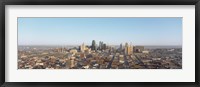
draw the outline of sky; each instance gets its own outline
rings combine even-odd
[[[101,41],[109,45],[118,45],[122,43],[123,44],[127,42],[132,44],[133,45],[157,45],[161,46],[162,45],[167,46],[172,45],[181,46],[182,44],[182,18],[178,17],[170,18],[118,18],[64,18],[46,18],[42,17],[40,18],[18,18],[18,45],[79,45],[83,43],[90,45],[92,44],[92,40],[95,40],[98,45],[99,41]]]

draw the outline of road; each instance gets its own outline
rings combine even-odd
[[[126,55],[124,58],[125,69],[129,69],[129,65],[128,60]]]
[[[139,59],[139,63],[145,66],[145,68],[148,68],[148,66],[143,63],[140,58],[136,55],[135,56],[138,61]]]
[[[107,67],[107,69],[110,69],[113,61],[115,57],[115,55],[113,55],[113,56]]]

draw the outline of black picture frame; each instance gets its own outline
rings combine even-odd
[[[41,87],[59,87],[57,86],[64,87],[78,87],[76,86],[93,87],[95,86],[100,87],[107,87],[114,86],[119,87],[123,86],[130,87],[161,87],[159,86],[168,87],[198,87],[200,86],[199,79],[200,62],[199,57],[200,59],[199,52],[198,54],[200,47],[199,48],[200,24],[200,0],[1,0],[0,10],[1,15],[0,16],[1,23],[0,21],[0,51],[1,49],[0,56],[0,83],[1,87],[32,87],[36,86]],[[87,82],[38,82],[5,82],[5,55],[5,45],[6,47],[5,40],[5,16],[6,18],[5,11],[5,5],[195,5],[195,54],[195,82],[91,82],[93,83]]]

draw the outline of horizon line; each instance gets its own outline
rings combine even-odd
[[[17,45],[20,46],[80,46],[82,44],[78,45]],[[132,45],[135,46],[183,46],[181,45]],[[120,44],[118,45],[113,45],[116,46],[120,46]],[[112,45],[107,45],[110,46],[114,46]]]

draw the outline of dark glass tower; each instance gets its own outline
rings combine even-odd
[[[94,39],[92,42],[92,44],[91,49],[94,50],[96,50],[96,43]]]

